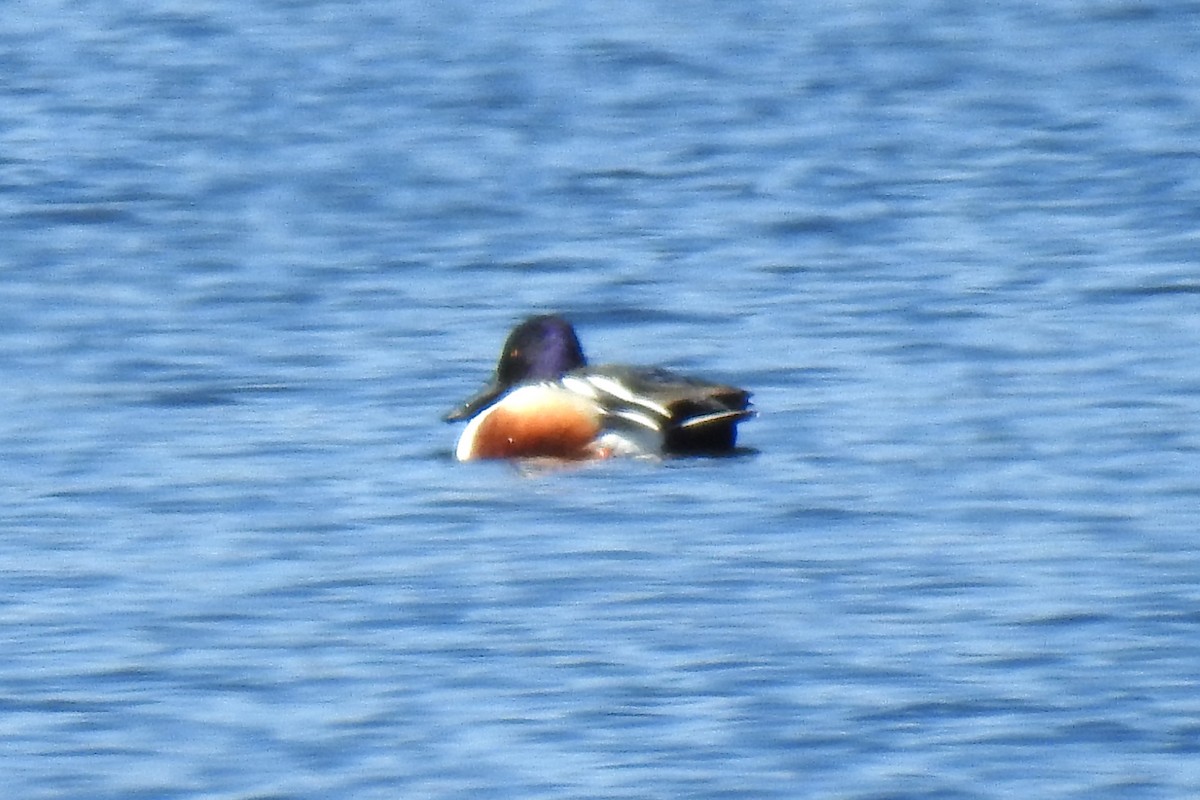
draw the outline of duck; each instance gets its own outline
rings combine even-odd
[[[455,446],[456,460],[523,459],[591,460],[622,456],[726,455],[737,451],[737,425],[754,416],[750,392],[737,387],[660,368],[619,364],[589,365],[574,326],[560,314],[531,315],[512,329],[502,348],[494,374],[484,387],[443,416],[447,422],[468,421]]]

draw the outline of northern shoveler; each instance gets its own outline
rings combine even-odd
[[[446,421],[470,419],[455,448],[457,460],[540,457],[584,459],[626,454],[720,454],[734,450],[738,423],[754,414],[749,407],[749,391],[655,368],[614,365],[588,366],[575,330],[567,320],[554,314],[531,317],[514,328],[505,342],[494,377],[481,391],[445,416]]]

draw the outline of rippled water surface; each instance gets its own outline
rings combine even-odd
[[[0,758],[8,798],[1188,798],[1200,796],[1200,146],[1200,6],[1193,2],[807,3],[581,3],[93,2],[27,3],[0,23],[0,365]],[[593,358],[665,365],[747,386],[759,409],[735,458],[613,463],[531,475],[503,464],[455,464],[445,412],[487,377],[508,327],[528,313],[569,313]]]

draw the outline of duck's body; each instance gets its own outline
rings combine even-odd
[[[749,391],[659,369],[621,365],[588,366],[572,325],[560,316],[534,316],[514,328],[505,343],[493,382],[445,417],[448,421],[470,419],[455,449],[458,460],[541,457],[584,459],[626,454],[718,454],[732,451],[736,443],[736,424],[754,414],[749,407]]]

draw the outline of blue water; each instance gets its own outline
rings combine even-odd
[[[1200,782],[1200,4],[1160,0],[958,3],[808,2],[346,3],[312,0],[97,1],[22,3],[0,21],[0,464],[0,762],[6,798],[113,798],[1196,798]],[[483,382],[513,322],[550,309],[570,314],[593,358],[665,365],[747,386],[759,407],[736,458],[602,464],[534,476],[501,464],[455,464],[443,413]]]

